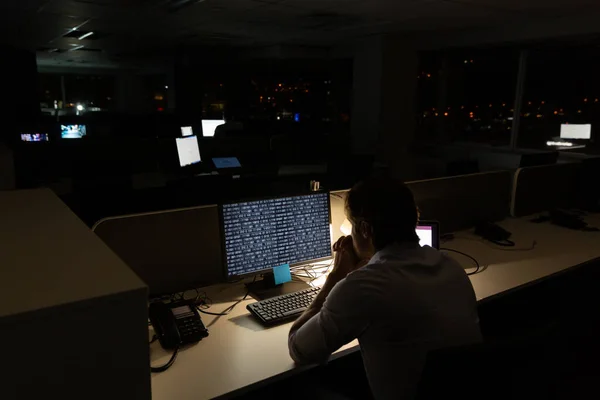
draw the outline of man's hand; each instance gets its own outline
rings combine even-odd
[[[295,321],[290,330],[290,338],[292,338],[296,332],[300,328],[315,315],[319,313],[328,295],[335,285],[353,271],[367,264],[369,260],[360,260],[354,250],[352,236],[341,237],[334,245],[332,250],[335,252],[334,263],[334,267],[313,302],[303,314]]]
[[[345,278],[348,274],[365,265],[365,263],[361,261],[354,251],[352,237],[350,236],[342,236],[333,246],[333,251],[335,252],[334,265],[330,275],[333,275],[338,280]]]

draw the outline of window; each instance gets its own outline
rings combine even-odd
[[[46,113],[51,113],[54,109],[54,104],[58,107],[59,103],[62,103],[62,99],[61,76],[54,74],[39,74],[39,95],[40,109]]]
[[[326,62],[304,61],[262,61],[246,64],[243,69],[236,65],[234,69],[228,66],[216,66],[214,72],[206,73],[202,86],[203,95],[202,112],[204,118],[221,118],[224,114],[227,119],[271,121],[297,121],[330,122],[335,120],[348,121],[349,105],[348,95],[342,98],[341,93],[351,93],[352,76],[347,70],[351,63],[336,65],[339,74],[333,74],[331,66]],[[334,79],[334,75],[339,79]]]
[[[105,75],[65,75],[65,92],[66,104],[64,108],[68,110],[73,110],[77,113],[96,111],[107,111],[112,108],[114,95],[115,84],[115,80],[113,76]]]
[[[421,68],[419,72],[419,104],[418,117],[421,134],[454,141],[464,141],[486,143],[494,145],[508,145],[510,142],[518,68],[519,50],[508,48],[495,48],[491,49],[463,49],[450,51],[443,53],[426,53],[421,55]]]
[[[114,76],[106,75],[94,75],[54,74],[39,74],[40,88],[40,108],[44,114],[53,114],[57,111],[60,116],[69,115],[80,115],[90,112],[107,111],[112,110],[114,102],[115,82]],[[65,101],[63,105],[63,98]]]
[[[592,138],[600,129],[600,76],[598,72],[600,65],[600,48],[596,46],[562,46],[550,48],[537,48],[529,51],[520,126],[517,144],[523,148],[548,149],[547,141],[558,141],[562,124],[592,124]]]

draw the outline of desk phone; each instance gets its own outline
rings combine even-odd
[[[180,301],[167,304],[160,302],[151,303],[149,307],[149,317],[158,339],[162,347],[166,349],[175,349],[185,344],[195,343],[208,336],[208,332],[203,323],[193,301]]]

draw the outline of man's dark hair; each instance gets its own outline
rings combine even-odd
[[[396,242],[419,242],[415,229],[419,217],[413,195],[409,188],[403,182],[390,178],[371,178],[355,185],[348,193],[345,204],[346,214],[353,224],[362,221],[369,223],[372,228],[374,248],[380,250],[387,246]]]

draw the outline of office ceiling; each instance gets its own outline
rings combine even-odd
[[[38,60],[49,63],[70,63],[82,66],[129,55],[171,50],[180,46],[222,45],[243,46],[265,46],[277,44],[325,46],[367,35],[385,32],[421,33],[429,31],[475,29],[493,26],[505,28],[538,20],[558,20],[570,15],[583,15],[600,9],[598,0],[257,0],[0,0],[0,36],[10,44],[38,49]],[[84,38],[78,39],[90,31],[95,33]]]

